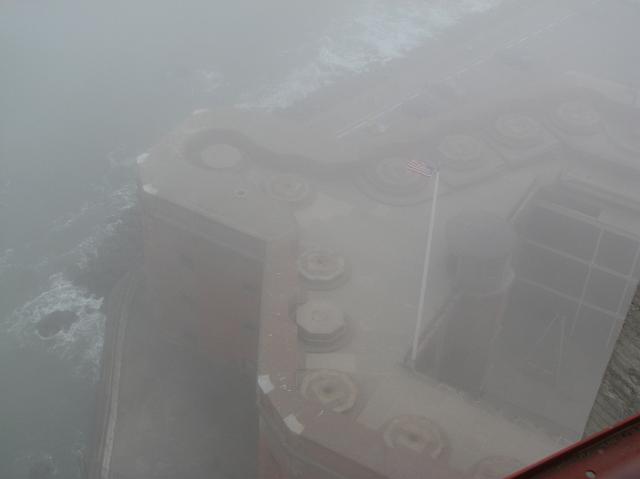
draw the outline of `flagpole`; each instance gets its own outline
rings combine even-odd
[[[438,195],[440,172],[438,167],[435,173],[434,187],[428,228],[427,239],[425,250],[419,300],[416,323],[415,327],[411,355],[412,363],[415,363],[417,352],[419,339],[422,328],[425,300],[427,282],[430,267],[431,251]]]

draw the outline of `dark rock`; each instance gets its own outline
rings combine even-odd
[[[72,311],[63,310],[59,310],[48,314],[39,320],[36,326],[36,329],[39,335],[44,338],[50,338],[62,330],[67,331],[71,326],[74,323],[79,319],[76,313]]]

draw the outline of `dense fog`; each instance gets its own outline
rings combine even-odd
[[[102,2],[10,0],[0,4],[0,477],[11,479],[186,479],[374,478],[499,479],[638,412],[640,305],[640,64],[636,59],[640,3],[633,0],[507,0],[191,1],[154,0]]]

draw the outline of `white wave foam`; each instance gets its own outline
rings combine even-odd
[[[82,205],[78,210],[74,211],[55,219],[52,224],[50,231],[55,232],[62,231],[70,227],[86,214],[90,210],[91,204],[86,201]]]
[[[456,24],[465,16],[485,12],[498,6],[503,0],[450,0],[432,1],[416,0],[400,2],[392,2],[380,0],[365,1],[359,14],[333,23],[325,34],[311,49],[315,51],[312,60],[291,71],[281,83],[258,92],[257,99],[241,102],[237,107],[252,109],[278,110],[287,108],[321,88],[335,82],[339,77],[366,72],[376,66],[404,56],[412,50]]]
[[[40,271],[45,271],[53,259],[59,265],[63,260],[68,260],[81,268],[86,266],[88,259],[97,253],[98,247],[105,239],[113,234],[116,228],[121,222],[120,214],[133,207],[136,201],[136,188],[134,182],[130,182],[110,190],[108,185],[95,185],[95,191],[101,193],[99,199],[85,202],[78,210],[54,221],[50,229],[50,233],[62,233],[76,224],[91,218],[95,218],[95,223],[87,232],[86,236],[63,253],[59,254],[54,258],[43,258],[35,267]],[[135,163],[135,158],[130,161]]]
[[[76,369],[76,373],[96,378],[99,366],[103,339],[104,316],[100,309],[103,299],[90,296],[87,291],[67,280],[60,271],[68,264],[74,263],[81,267],[94,255],[102,242],[113,233],[122,220],[119,214],[134,206],[136,199],[136,192],[132,171],[131,177],[114,186],[107,181],[93,186],[94,198],[83,203],[77,210],[52,221],[47,236],[63,235],[68,231],[75,231],[72,236],[80,234],[67,250],[51,256],[30,257],[35,269],[49,278],[45,290],[17,309],[4,320],[4,326],[24,346],[40,342],[53,353],[70,360]],[[80,319],[69,328],[48,339],[39,338],[34,326],[42,317],[56,310],[69,310],[75,312]],[[0,274],[6,273],[15,261],[25,262],[22,250],[31,251],[30,244],[24,244],[20,248],[8,249],[0,255]],[[121,167],[133,166],[135,159],[125,160],[116,162]]]
[[[90,216],[97,216],[95,211],[101,211],[102,218],[88,230],[86,236],[76,243],[66,251],[58,254],[54,257],[43,257],[35,266],[37,271],[41,272],[51,271],[51,266],[58,267],[63,264],[74,264],[80,268],[85,267],[89,259],[93,257],[104,240],[112,235],[122,220],[119,214],[133,207],[136,201],[135,186],[127,185],[110,192],[105,202],[99,202],[87,203],[77,212],[67,216],[67,219],[54,222],[50,230],[53,233],[59,233]]]
[[[77,374],[85,375],[95,379],[98,372],[103,342],[104,323],[105,319],[104,314],[99,310],[104,299],[89,296],[86,290],[75,285],[66,279],[60,273],[50,276],[49,283],[49,288],[13,312],[7,320],[7,331],[14,334],[19,341],[21,345],[25,346],[40,342],[53,353],[73,364]],[[44,339],[39,336],[36,330],[36,325],[40,319],[57,310],[72,311],[77,314],[78,320],[66,331],[61,331],[52,337]]]

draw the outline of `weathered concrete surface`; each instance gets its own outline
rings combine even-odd
[[[595,402],[585,431],[586,436],[597,432],[640,411],[640,289],[638,289],[628,312],[626,320],[619,337],[606,371]]]
[[[105,403],[100,408],[94,452],[89,477],[93,479],[134,479],[141,478],[222,479],[255,477],[257,421],[253,380],[230,366],[212,364],[190,347],[188,339],[175,334],[175,322],[188,321],[188,311],[177,317],[174,311],[158,311],[142,282],[130,281],[127,286],[130,294],[116,289],[117,300],[108,313],[112,328],[105,345],[105,370],[103,374],[103,390],[99,392]]]

